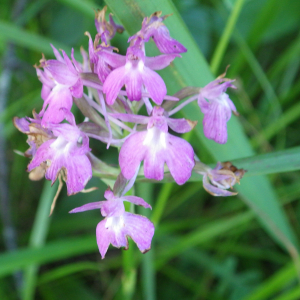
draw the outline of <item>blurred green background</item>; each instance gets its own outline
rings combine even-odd
[[[98,210],[69,216],[68,211],[82,204],[103,199],[103,193],[107,186],[97,178],[92,178],[87,187],[98,186],[98,191],[67,197],[65,187],[59,198],[53,215],[48,218],[49,204],[55,193],[57,184],[51,189],[49,183],[44,180],[37,182],[30,181],[26,172],[27,158],[17,155],[13,150],[26,151],[26,137],[14,128],[12,122],[13,116],[30,116],[33,108],[39,111],[43,105],[40,97],[41,85],[32,66],[38,63],[43,52],[48,59],[54,57],[49,43],[70,53],[72,46],[78,53],[81,45],[87,50],[85,31],[96,34],[93,9],[103,8],[103,1],[64,0],[16,1],[2,0],[0,6],[0,151],[1,231],[3,236],[0,240],[0,299],[88,299],[180,299],[239,300],[269,299],[284,300],[300,299],[298,249],[300,233],[299,171],[268,175],[268,179],[250,176],[242,180],[240,196],[216,199],[204,192],[201,182],[190,182],[181,187],[171,183],[137,183],[134,193],[153,205],[152,213],[143,209],[137,210],[152,219],[157,224],[151,251],[143,256],[132,242],[128,251],[110,248],[105,259],[101,260],[95,237],[95,227],[102,218]],[[228,77],[235,78],[238,90],[229,93],[241,116],[229,122],[229,145],[221,146],[204,141],[199,129],[187,137],[204,163],[214,163],[218,160],[236,159],[252,155],[286,150],[300,145],[299,124],[300,106],[298,102],[300,91],[300,0],[237,0],[135,1],[108,0],[107,4],[118,21],[128,30],[111,41],[124,55],[128,37],[138,30],[143,15],[148,15],[156,10],[163,10],[163,14],[174,14],[167,21],[171,34],[189,49],[171,71],[161,72],[171,95],[179,90],[179,76],[185,84],[202,86],[223,72],[229,63]],[[105,146],[97,141],[91,141],[92,152],[106,162],[117,165],[117,149],[106,151]],[[201,112],[193,108],[193,119],[198,118],[201,130]],[[79,123],[83,118],[75,107],[74,112]],[[290,164],[289,155],[283,154],[283,158]]]

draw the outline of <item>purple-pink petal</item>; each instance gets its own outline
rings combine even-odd
[[[47,99],[44,103],[43,107],[43,111],[45,110],[47,105],[48,105],[48,107],[43,116],[42,122],[42,126],[47,126],[48,123],[60,123],[65,118],[65,114],[63,110],[60,108],[64,108],[70,111],[72,106],[73,101],[71,93],[68,87],[61,85],[56,85],[51,92]]]
[[[144,160],[144,174],[146,178],[158,180],[162,180],[164,176],[164,163],[166,162],[170,172],[177,184],[182,184],[186,182],[191,175],[192,170],[194,166],[194,152],[192,147],[189,143],[182,139],[171,135],[162,131],[155,127],[154,127],[144,132],[139,132],[132,135],[125,141],[120,151],[119,158],[119,163],[124,177],[128,179],[132,178],[140,162]]]
[[[188,132],[194,128],[195,125],[196,124],[184,118],[180,119],[167,118],[167,123],[170,128],[174,131],[178,133],[184,133]]]
[[[141,73],[137,70],[133,69],[127,73],[124,79],[125,79],[124,83],[125,83],[127,95],[130,100],[133,101],[139,101],[142,97],[142,87],[143,81]]]
[[[145,86],[150,95],[150,96],[156,104],[160,105],[163,101],[164,97],[166,96],[167,92],[166,86],[162,78],[155,72],[148,68],[144,67],[144,69],[142,73],[142,78]]]
[[[208,101],[204,98],[201,92],[201,90],[198,97],[198,105],[200,108],[202,113],[205,114],[209,111],[210,106]]]
[[[223,144],[227,142],[227,121],[229,120],[231,112],[230,108],[225,106],[221,104],[216,101],[213,101],[210,105],[210,109],[204,116],[203,122],[204,134],[208,139],[212,139],[218,143]]]
[[[200,90],[200,94],[201,92],[205,98],[209,99],[213,99],[219,97],[222,93],[226,92],[227,88],[231,87],[232,88],[237,88],[231,83],[235,81],[234,80],[230,80],[223,82],[224,80],[224,78],[220,78],[222,79],[217,79],[213,81],[208,84],[203,88]]]
[[[30,122],[25,118],[22,118],[14,117],[13,121],[16,128],[23,133],[24,133],[28,134],[30,131],[29,126]]]
[[[161,55],[153,57],[145,57],[145,66],[153,70],[159,70],[163,69],[169,65],[176,57],[182,57],[178,54],[163,54],[165,55]]]
[[[105,201],[101,209],[101,212],[102,216],[107,217],[118,217],[123,215],[125,211],[124,205],[122,200],[120,198],[116,198],[118,199]]]
[[[97,209],[100,209],[105,201],[100,201],[96,202],[88,203],[86,204],[81,206],[74,209],[69,212],[70,213],[76,213],[86,211]]]
[[[111,189],[109,187],[104,193],[104,195],[105,199],[110,200],[114,200],[116,198],[113,192],[114,191],[109,190]]]
[[[163,179],[164,175],[165,150],[164,152],[163,149],[160,149],[152,151],[147,149],[146,154],[144,160],[144,174],[146,178],[158,180],[159,181]]]
[[[63,136],[59,136],[56,140],[52,139],[45,142],[40,146],[32,160],[28,166],[28,171],[30,171],[37,167],[43,162],[47,162],[46,179],[51,180],[53,184],[56,180],[60,171],[64,170],[65,179],[69,196],[80,191],[83,189],[88,181],[92,176],[92,169],[90,161],[85,154],[86,154],[89,149],[86,149],[86,151],[83,155],[79,146],[77,146],[77,142],[68,142]],[[65,126],[69,124],[61,124]]]
[[[206,173],[203,177],[203,186],[206,191],[215,196],[221,196],[223,197],[235,195],[238,194],[235,192],[231,192],[227,190],[219,188],[211,184],[209,181],[207,174]]]
[[[104,61],[115,69],[125,65],[126,61],[126,56],[121,55],[107,50],[103,50],[98,53],[97,53]]]
[[[154,224],[145,217],[125,212],[122,216],[118,217],[110,217],[103,220],[97,225],[96,232],[97,243],[102,259],[104,258],[110,243],[116,248],[124,247],[128,250],[128,237],[131,237],[137,245],[139,249],[143,253],[147,251],[151,248],[151,241],[154,234]]]
[[[71,87],[70,86],[70,90],[73,96],[77,98],[81,98],[83,94],[83,84],[81,79],[79,78],[75,84]]]
[[[110,66],[101,58],[103,57],[98,57],[97,61],[95,62],[96,66],[96,70],[99,80],[103,83],[104,83],[107,77],[111,72],[112,70]]]
[[[126,179],[131,179],[135,174],[136,170],[140,164],[140,163],[144,158],[147,148],[142,145],[145,139],[147,132],[145,131],[143,132],[139,132],[132,135],[125,141],[121,148],[119,155],[119,162],[122,173]]]
[[[109,74],[104,83],[103,87],[103,91],[106,95],[106,102],[108,105],[112,105],[117,97],[119,92],[124,84],[124,80],[126,72],[125,67],[120,67]]]
[[[188,142],[181,138],[168,134],[168,150],[165,154],[165,160],[170,171],[170,172],[177,184],[182,185],[190,178],[192,170],[195,164],[194,157],[194,151],[192,147]]]
[[[187,49],[180,43],[176,40],[170,37],[170,35],[169,31],[166,26],[163,25],[158,27],[152,37],[156,45],[160,51],[160,52],[165,53],[182,53],[187,52]]]
[[[122,199],[126,201],[130,202],[136,205],[143,206],[143,207],[152,209],[150,205],[141,198],[136,196],[124,196],[120,199]]]
[[[78,73],[78,72],[75,68],[72,62],[68,56],[63,49],[62,51],[65,63],[66,64],[69,71],[76,76]],[[74,52],[74,49],[72,49],[72,52]]]
[[[29,164],[27,168],[28,173],[29,172],[33,170],[35,168],[39,166],[40,166],[40,164],[48,160],[48,159],[50,160],[54,157],[54,153],[53,149],[49,148],[51,147],[49,146],[56,140],[52,139],[43,143],[39,148],[36,154],[32,160]],[[55,181],[54,179],[53,183]]]
[[[133,239],[133,240],[137,245],[140,251],[143,253],[150,250],[151,246],[151,241],[154,234],[154,230],[155,230],[153,223],[143,216],[129,213],[126,212],[124,215],[125,226],[124,231],[125,234]]]
[[[112,231],[107,228],[105,228],[106,218],[99,223],[98,224],[96,230],[96,235],[97,243],[102,259],[104,259],[106,253],[111,242],[111,236],[113,233]]]
[[[61,157],[61,160],[55,160],[55,164],[57,165],[57,171],[62,165],[64,166],[67,178],[66,182],[68,195],[74,194],[82,190],[85,186],[92,176],[92,169],[91,164],[89,160],[86,155],[77,155],[73,154],[68,156]],[[50,169],[52,165],[48,168]],[[55,169],[55,166],[52,167]]]
[[[53,77],[58,83],[63,85],[70,86],[74,85],[77,80],[78,80],[78,76],[70,71],[67,65],[66,64],[56,60],[48,60],[45,68],[50,72]]]
[[[141,124],[147,124],[149,121],[149,117],[141,115],[126,114],[122,113],[110,113],[112,114],[108,114],[111,116],[125,122],[129,122]]]
[[[58,61],[63,62],[64,62],[64,60],[58,50],[51,44],[50,44],[53,50],[55,56]]]

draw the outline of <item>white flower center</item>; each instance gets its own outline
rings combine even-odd
[[[108,217],[106,222],[105,224],[105,228],[109,228],[115,232],[117,232],[122,228],[125,226],[124,220],[123,216],[120,216],[116,217]]]
[[[69,149],[72,143],[68,141],[61,135],[59,136],[58,136],[56,140],[50,145],[50,148],[55,149],[57,154],[61,154],[69,152]]]
[[[221,104],[227,107],[230,107],[227,100],[228,96],[226,93],[222,93],[220,96],[215,99],[217,101]]]
[[[153,151],[160,150],[158,149],[164,148],[164,150],[167,146],[166,141],[166,133],[155,127],[153,127],[149,129],[148,128],[147,132],[143,145],[146,146],[151,147]]]

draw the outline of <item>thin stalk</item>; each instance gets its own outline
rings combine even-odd
[[[156,284],[155,280],[156,276],[154,265],[155,255],[155,248],[154,250],[155,242],[153,239],[150,251],[143,255],[142,260],[141,269],[143,293],[144,297],[143,299],[148,300],[156,300]],[[154,184],[148,183],[137,183],[137,189],[138,195],[151,205],[152,205],[153,201],[153,192]],[[139,207],[139,212],[149,218],[151,216],[151,212],[149,209],[145,210],[145,209]],[[154,238],[155,240],[155,235]]]
[[[199,94],[195,95],[185,101],[176,107],[172,110],[168,112],[168,116],[170,116],[181,110],[183,107],[192,102],[198,99],[198,95]]]
[[[129,300],[133,299],[134,293],[136,289],[136,285],[137,275],[135,259],[135,246],[131,238],[128,242],[128,250],[122,252],[122,258],[123,271],[122,278],[122,292],[123,296],[122,299],[125,300]],[[126,211],[131,211],[129,212],[134,213],[134,206],[133,204],[128,202],[124,202],[125,207]],[[134,190],[133,187],[130,191],[130,195],[134,195]]]
[[[157,202],[153,210],[151,221],[155,224],[153,225],[157,226],[162,216],[168,199],[171,193],[173,187],[173,183],[165,183],[161,189],[159,194],[158,197]]]
[[[218,71],[220,64],[225,52],[226,48],[227,47],[232,34],[236,23],[239,16],[242,8],[244,4],[244,0],[237,0],[234,6],[226,24],[224,31],[212,57],[211,64],[210,68],[211,68],[212,73],[214,74]]]
[[[57,184],[51,188],[51,182],[46,180],[39,203],[30,237],[29,247],[34,248],[38,248],[42,247],[45,243],[46,237],[48,233],[49,226],[51,219],[49,215],[51,204],[57,189]],[[39,267],[38,265],[32,265],[27,267],[24,273],[24,281],[22,293],[22,300],[29,300],[34,299],[34,295],[37,279],[37,275]]]

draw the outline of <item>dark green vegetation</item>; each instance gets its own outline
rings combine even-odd
[[[217,145],[203,137],[201,124],[202,116],[197,105],[186,108],[184,115],[200,122],[193,133],[187,137],[195,148],[198,156],[206,163],[237,159],[237,165],[251,171],[241,182],[239,197],[213,198],[203,190],[201,181],[188,183],[179,187],[172,183],[157,184],[139,183],[134,192],[152,204],[153,210],[149,214],[156,226],[152,250],[143,256],[133,243],[128,251],[110,248],[104,261],[100,259],[95,238],[95,227],[102,218],[98,210],[69,216],[68,211],[84,203],[102,200],[106,185],[95,177],[87,187],[98,186],[98,191],[67,197],[64,188],[52,217],[48,218],[49,207],[57,186],[50,189],[49,182],[31,182],[26,171],[27,159],[14,153],[14,149],[22,151],[27,149],[26,138],[13,127],[11,120],[13,116],[30,115],[33,108],[39,111],[42,105],[40,94],[41,85],[32,66],[40,60],[42,51],[48,59],[53,57],[50,42],[70,53],[71,46],[78,52],[81,45],[87,49],[87,39],[84,35],[85,30],[95,35],[93,8],[101,8],[104,3],[73,0],[48,1],[28,1],[16,18],[12,20],[12,1],[1,1],[0,28],[1,74],[12,69],[12,77],[7,87],[6,103],[1,103],[0,120],[3,125],[1,146],[5,148],[5,157],[0,161],[1,179],[8,189],[12,219],[16,230],[18,250],[8,254],[3,238],[0,243],[0,299],[19,299],[13,275],[22,270],[24,286],[21,292],[22,299],[163,299],[253,300],[257,299],[300,300],[300,288],[297,275],[300,228],[300,208],[298,199],[300,194],[299,154],[300,137],[299,133],[300,57],[300,2],[296,0],[249,0],[163,1],[108,0],[106,4],[128,32],[114,38],[114,44],[124,55],[127,38],[138,30],[143,17],[161,9],[164,14],[174,13],[166,22],[172,36],[188,47],[188,52],[162,73],[170,95],[185,85],[202,86],[223,72],[229,63],[228,77],[237,79],[238,90],[230,94],[241,116],[233,117],[229,124],[229,142],[225,145]],[[117,150],[106,151],[103,143],[92,141],[91,147],[96,155],[106,162],[117,164]],[[256,173],[255,161],[242,158],[262,153]],[[13,57],[12,68],[8,69],[8,59]],[[78,122],[82,116],[74,109]],[[8,211],[2,209],[2,221]],[[11,52],[9,43],[16,45]]]

